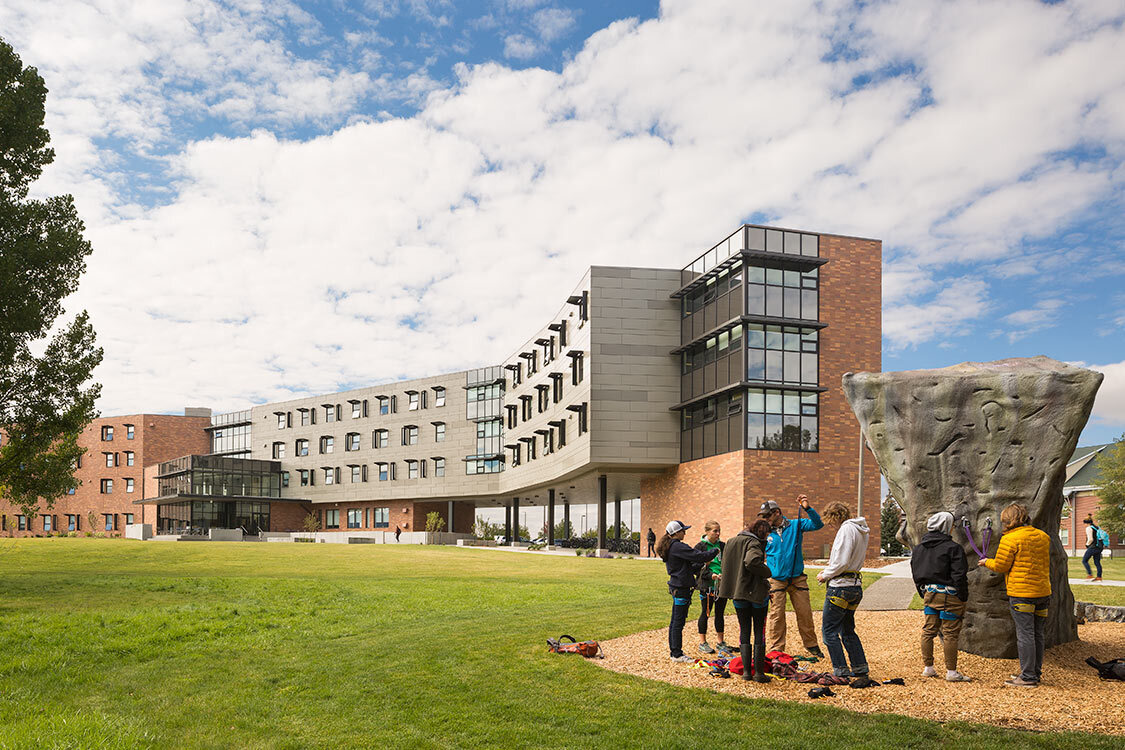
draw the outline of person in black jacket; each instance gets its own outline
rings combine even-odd
[[[672,612],[668,635],[671,660],[679,662],[693,662],[692,657],[685,656],[682,649],[682,636],[698,571],[704,564],[710,562],[719,552],[718,548],[706,553],[697,551],[682,541],[689,526],[675,519],[667,525],[665,534],[657,544],[656,552],[665,562],[669,577],[668,588],[673,600]]]
[[[655,552],[656,536],[652,528],[650,527],[647,533],[647,541],[648,545],[647,554],[650,557],[655,556]]]
[[[951,533],[954,520],[952,513],[942,511],[933,515],[927,521],[928,532],[912,550],[911,565],[913,580],[924,603],[925,622],[922,633],[921,647],[924,666],[923,677],[937,677],[934,667],[933,640],[941,631],[946,669],[946,680],[952,682],[969,682],[969,678],[957,671],[958,643],[968,592],[967,563],[964,551],[960,544],[952,540]]]

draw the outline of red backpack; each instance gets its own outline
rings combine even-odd
[[[588,641],[578,642],[571,636],[563,634],[557,639],[547,638],[548,649],[550,653],[577,653],[587,658],[604,658],[604,653],[600,645],[597,641]],[[569,639],[569,643],[564,641],[564,639]]]

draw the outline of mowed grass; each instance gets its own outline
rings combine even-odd
[[[1110,558],[1103,552],[1102,564],[1104,580],[1111,580],[1125,581],[1125,557],[1119,558]],[[1069,576],[1073,578],[1084,579],[1087,574],[1083,565],[1081,556],[1069,558]],[[1097,575],[1097,569],[1092,559],[1090,563],[1092,574]]]
[[[826,706],[750,700],[607,672],[582,659],[546,654],[544,638],[566,632],[581,638],[608,638],[665,625],[670,610],[663,566],[654,562],[541,556],[452,548],[361,545],[166,543],[76,539],[36,539],[0,542],[0,747],[229,747],[332,748],[355,747],[834,747],[1120,747],[1119,739],[1071,734],[1028,734],[969,724],[942,725],[893,715],[858,715]]]

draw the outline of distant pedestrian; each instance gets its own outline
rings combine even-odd
[[[863,646],[855,628],[855,612],[863,596],[861,570],[865,559],[869,536],[869,529],[863,517],[850,518],[850,511],[844,503],[834,502],[826,507],[823,518],[827,523],[838,527],[827,566],[816,576],[818,581],[827,583],[826,593],[822,614],[822,636],[831,660],[834,675],[842,677],[863,677],[868,675],[869,670]]]
[[[667,525],[665,534],[656,546],[656,552],[665,562],[667,571],[669,575],[668,590],[673,599],[672,613],[668,633],[670,656],[674,662],[693,662],[692,658],[684,654],[682,648],[683,629],[685,625],[698,570],[720,553],[717,547],[706,553],[694,549],[682,541],[689,526],[675,519]]]
[[[647,533],[648,555],[650,557],[655,556],[655,552],[656,536],[652,528],[650,526]]]
[[[1082,561],[1087,573],[1086,580],[1101,581],[1103,572],[1101,559],[1103,550],[1101,531],[1094,521],[1091,514],[1082,520],[1085,526],[1086,548]],[[1090,564],[1091,558],[1096,566],[1097,576],[1093,575]]]
[[[394,534],[396,542],[397,543],[400,541],[400,537],[402,532],[400,527],[396,525],[396,526]]]
[[[765,563],[765,548],[770,529],[768,521],[758,519],[749,524],[738,534],[726,541],[719,590],[720,595],[731,600],[739,621],[740,633],[740,650],[744,667],[742,679],[767,684],[772,679],[765,674],[769,668],[765,659],[766,649],[764,632],[769,601],[770,569]]]
[[[923,677],[937,677],[937,672],[934,667],[934,638],[941,636],[946,670],[946,680],[952,682],[967,682],[971,680],[957,670],[958,644],[968,594],[967,563],[964,551],[960,544],[952,540],[951,533],[954,521],[952,513],[944,511],[931,515],[927,522],[927,532],[913,549],[911,559],[912,576],[919,594],[923,599],[925,619],[921,639],[921,649],[924,668],[922,673]]]
[[[1050,579],[1050,540],[1046,533],[1032,526],[1027,507],[1014,502],[1001,512],[1001,523],[1004,530],[994,559],[981,559],[978,564],[998,573],[1006,573],[1006,586],[1016,633],[1017,648],[1021,672],[1005,682],[1005,686],[1020,687],[1037,687],[1041,681],[1045,628],[1052,589]]]
[[[804,648],[808,653],[818,657],[824,657],[819,647],[813,623],[807,578],[804,572],[804,562],[801,544],[803,532],[819,530],[824,525],[817,512],[810,506],[807,495],[802,494],[796,499],[800,509],[804,509],[809,517],[791,521],[784,516],[777,501],[768,500],[761,505],[759,517],[768,522],[772,529],[766,545],[766,561],[771,571],[770,588],[770,602],[766,626],[770,651],[786,652],[786,598],[791,600]]]

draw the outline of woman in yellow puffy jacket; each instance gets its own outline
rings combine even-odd
[[[1037,687],[1041,679],[1044,648],[1044,632],[1051,592],[1050,575],[1050,541],[1047,534],[1031,526],[1027,507],[1021,504],[1011,504],[1001,512],[1001,523],[1004,530],[994,559],[980,559],[978,564],[998,573],[1006,574],[1006,586],[1016,633],[1017,647],[1021,672],[1005,682],[1005,686],[1022,687]]]

